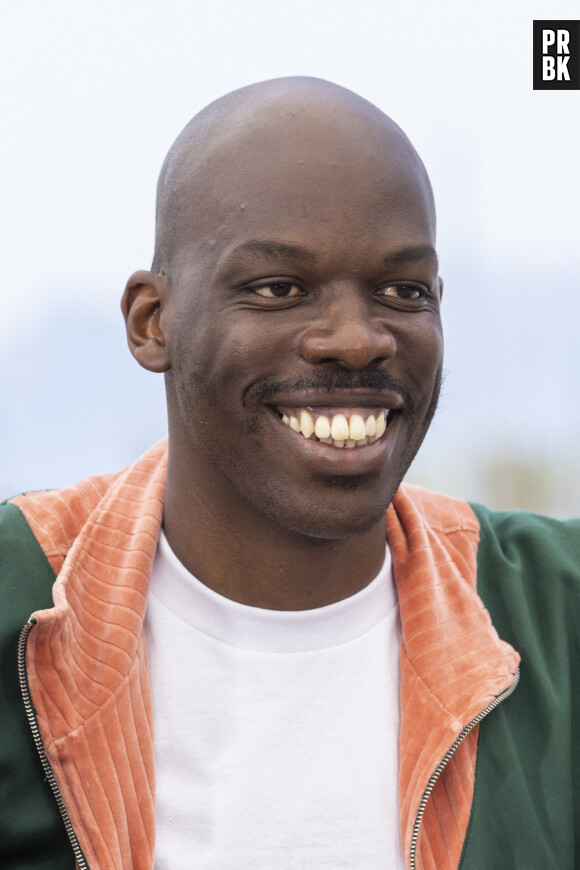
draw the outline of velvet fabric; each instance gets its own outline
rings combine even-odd
[[[90,870],[149,870],[153,867],[155,802],[151,697],[143,626],[149,579],[161,523],[168,446],[164,440],[122,473],[89,479],[68,490],[20,496],[11,501],[20,508],[58,577],[53,588],[54,607],[36,612],[37,624],[30,633],[27,650],[28,679],[45,749]],[[404,858],[410,867],[413,832],[422,797],[437,766],[463,729],[512,683],[519,659],[512,647],[500,640],[476,591],[476,558],[480,525],[468,504],[403,484],[387,513],[387,535],[391,548],[403,629],[401,658],[400,803]],[[477,727],[463,741],[437,779],[417,830],[416,870],[456,870],[469,820],[477,754]]]

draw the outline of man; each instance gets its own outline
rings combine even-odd
[[[122,473],[91,479],[62,492],[20,495],[3,508],[3,698],[1,866],[5,867],[171,868],[512,868],[573,868],[578,831],[578,701],[574,686],[580,558],[579,527],[521,515],[500,515],[400,483],[429,426],[438,400],[443,353],[433,197],[425,169],[404,133],[380,111],[352,93],[323,81],[298,78],[261,83],[227,95],[194,118],[175,142],[160,173],[154,266],[130,277],[123,299],[129,346],[142,367],[165,374],[170,437]]]

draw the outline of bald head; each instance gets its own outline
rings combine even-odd
[[[161,170],[157,191],[156,236],[153,271],[171,276],[182,248],[194,244],[214,244],[218,239],[226,210],[243,211],[245,201],[251,192],[269,193],[268,175],[283,170],[302,174],[310,173],[314,185],[332,184],[332,172],[354,162],[374,163],[377,177],[382,179],[386,172],[399,179],[401,192],[410,184],[419,188],[434,223],[435,219],[432,191],[426,171],[417,153],[403,131],[378,108],[351,91],[321,79],[302,77],[289,77],[257,83],[232,92],[210,104],[191,120],[172,145]]]

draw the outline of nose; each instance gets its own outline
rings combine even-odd
[[[380,312],[370,310],[370,306],[380,305],[363,299],[347,299],[341,294],[319,317],[312,321],[301,336],[301,353],[304,359],[311,363],[322,363],[331,362],[350,370],[361,370],[392,358],[396,351],[396,340]]]

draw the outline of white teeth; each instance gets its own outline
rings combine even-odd
[[[366,421],[365,428],[366,426],[366,432],[367,436],[374,436],[376,433],[376,419],[374,415],[370,415]]]
[[[350,440],[359,441],[366,437],[366,430],[365,423],[361,415],[357,414],[352,414],[350,418],[349,427],[349,436]]]
[[[334,440],[344,440],[349,438],[349,424],[345,414],[339,413],[333,416],[331,427],[331,435]]]
[[[331,428],[329,420],[326,416],[321,415],[317,418],[314,430],[317,437],[321,440],[330,438],[331,434]]]
[[[306,410],[302,410],[300,414],[300,430],[304,437],[309,438],[314,432],[314,424],[311,416]]]
[[[344,413],[335,414],[330,421],[328,416],[320,414],[314,421],[309,411],[302,409],[299,413],[299,418],[282,413],[282,422],[289,426],[294,432],[301,433],[306,439],[315,440],[340,448],[352,448],[374,443],[383,435],[386,429],[388,412],[382,411],[376,417],[373,413],[365,420],[361,414],[355,413],[351,414],[349,420]]]
[[[376,434],[377,438],[382,436],[384,434],[386,427],[386,416],[384,411],[382,411],[377,418],[376,423]]]

